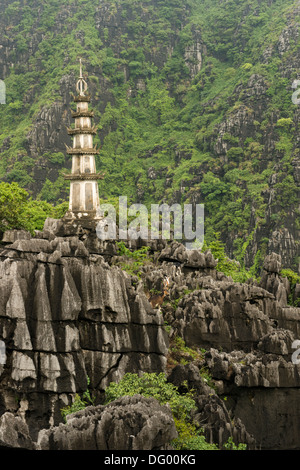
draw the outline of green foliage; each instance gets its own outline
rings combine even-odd
[[[239,443],[237,446],[234,442],[232,437],[229,437],[228,440],[223,446],[225,450],[245,450],[247,449],[247,445],[245,444]]]
[[[282,277],[286,277],[289,280],[290,286],[291,291],[288,297],[288,303],[289,305],[299,307],[300,305],[300,298],[295,298],[295,289],[297,284],[300,284],[300,277],[297,273],[290,269],[282,269],[280,273]]]
[[[121,241],[122,242],[116,242],[116,245],[118,249],[118,253],[120,256],[124,255],[138,261],[144,261],[148,256],[149,247],[147,246],[142,247],[137,250],[131,251],[130,249],[126,247],[125,243]]]
[[[2,182],[0,185],[0,231],[4,232],[11,229],[23,229],[34,233],[34,230],[42,230],[46,217],[61,218],[67,210],[68,204],[66,203],[61,203],[55,207],[45,201],[35,200],[30,197],[27,191],[19,186],[18,183],[14,182],[10,184]]]
[[[122,242],[115,242],[118,250],[118,255],[127,258],[127,261],[116,261],[116,264],[120,266],[124,270],[130,274],[136,276],[140,278],[141,276],[141,267],[147,263],[151,262],[152,258],[149,254],[149,246],[142,247],[136,250],[132,251],[126,247],[125,243],[121,241]]]
[[[158,400],[162,404],[168,403],[174,415],[179,419],[186,419],[195,407],[195,403],[190,394],[180,395],[177,388],[173,384],[168,383],[164,373],[154,374],[156,373],[144,373],[139,377],[137,374],[127,373],[119,383],[111,382],[105,391],[106,400],[105,403],[108,403],[120,397],[127,395],[131,396],[138,394],[148,397],[152,397]]]
[[[218,447],[214,444],[210,444],[206,441],[201,429],[198,429],[195,425],[185,421],[175,418],[174,420],[178,434],[178,438],[173,441],[172,444],[175,450],[218,450]]]
[[[278,120],[276,124],[277,126],[285,129],[289,129],[292,124],[293,124],[293,120],[290,118],[282,118]]]
[[[0,230],[3,232],[8,229],[28,229],[28,224],[25,212],[27,203],[28,193],[16,183],[10,183],[12,184],[2,182],[0,185]]]
[[[292,286],[297,285],[295,284],[300,283],[300,277],[297,273],[290,269],[282,269],[280,273],[282,276],[288,278],[289,281]]]
[[[278,196],[277,197],[277,202],[279,202],[282,208],[286,208],[297,203],[299,199],[299,190],[292,175],[283,175],[283,179],[280,182],[276,183],[275,187],[277,191]]]
[[[210,249],[214,257],[218,262],[216,268],[218,271],[223,272],[227,276],[231,276],[235,282],[244,282],[248,279],[255,277],[255,272],[257,268],[257,264],[253,269],[249,270],[245,269],[240,263],[234,260],[230,260],[225,253],[225,245],[221,242],[220,237],[220,233],[215,233],[215,239],[209,243],[210,244],[205,243],[202,249],[204,251]]]
[[[218,450],[217,445],[207,443],[203,434],[203,430],[190,419],[191,413],[196,407],[192,390],[184,394],[180,394],[177,387],[172,384],[167,382],[167,379],[164,373],[157,374],[153,373],[143,373],[142,375],[126,373],[119,383],[111,382],[105,391],[106,404],[123,396],[133,396],[137,394],[147,397],[152,397],[158,400],[159,403],[163,405],[168,404],[172,411],[176,428],[178,433],[178,437],[172,441],[172,447],[176,450]],[[231,450],[241,450],[247,447],[243,444],[235,445],[232,439],[227,443]]]
[[[63,153],[61,152],[55,152],[57,153],[52,153],[48,155],[48,158],[51,163],[56,164],[63,165],[65,161],[65,157]]]
[[[70,406],[65,407],[61,409],[61,414],[65,422],[66,422],[66,416],[72,413],[85,409],[86,407],[90,405],[94,405],[95,400],[96,399],[92,398],[88,387],[85,392],[82,395],[82,397],[78,394],[75,395],[73,402]],[[90,381],[89,377],[87,377],[87,378],[87,384],[89,387]]]
[[[60,176],[53,182],[46,178],[46,180],[44,184],[42,189],[38,195],[40,199],[44,200],[50,203],[56,203],[60,201],[60,197],[58,197],[62,194],[66,195],[67,191],[68,188],[69,190],[69,185],[67,181],[64,178],[62,174],[60,174]]]
[[[212,446],[205,442],[205,439],[200,430],[194,424],[190,423],[189,417],[191,412],[195,407],[195,403],[191,393],[179,394],[177,387],[168,382],[164,373],[157,374],[151,373],[144,373],[139,377],[137,374],[127,373],[119,383],[111,382],[105,391],[106,399],[106,404],[120,397],[127,395],[131,396],[138,394],[148,397],[152,397],[158,400],[161,405],[168,404],[171,408],[178,433],[178,438],[171,443],[175,449],[187,449],[216,450],[217,446]]]
[[[182,364],[182,365],[186,364],[191,361],[198,360],[202,359],[202,355],[200,352],[186,346],[184,339],[179,336],[174,336],[176,337],[171,338],[169,350],[168,355],[168,365],[173,367],[178,364]]]

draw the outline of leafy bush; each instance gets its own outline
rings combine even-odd
[[[130,373],[126,373],[119,383],[111,382],[105,391],[106,398],[105,403],[109,403],[116,399],[127,395],[132,396],[136,394],[157,399],[159,403],[163,405],[168,404],[172,411],[176,428],[179,436],[171,442],[172,447],[177,450],[218,450],[217,445],[207,443],[203,434],[203,431],[196,423],[192,422],[191,415],[192,410],[196,409],[196,405],[192,395],[192,390],[184,394],[180,394],[177,387],[172,384],[167,382],[167,379],[164,373],[157,374],[153,373],[144,373],[140,376]],[[232,450],[242,450],[244,445],[235,446],[232,440],[231,447]]]
[[[219,450],[215,444],[210,444],[206,441],[201,429],[197,429],[195,425],[175,418],[174,420],[178,434],[178,438],[172,442],[174,449],[179,450]]]
[[[297,273],[290,269],[282,269],[280,273],[282,275],[281,276],[285,277],[289,280],[290,286],[291,291],[288,298],[288,304],[294,306],[300,306],[300,298],[294,299],[295,295],[295,292],[296,284],[300,284],[300,277]]]
[[[84,409],[88,406],[90,405],[94,405],[94,403],[95,399],[91,397],[91,395],[89,390],[87,387],[87,389],[83,394],[81,398],[79,394],[75,395],[73,403],[69,406],[65,407],[61,409],[61,413],[64,420],[66,423],[66,416],[70,414]],[[89,387],[90,381],[89,377],[87,377],[87,378],[87,384]]]
[[[140,394],[146,397],[152,397],[156,399],[163,405],[168,403],[172,411],[176,427],[178,434],[178,438],[171,443],[175,449],[192,449],[192,443],[199,445],[200,440],[204,447],[205,442],[205,438],[200,436],[200,430],[194,424],[190,423],[190,413],[195,407],[195,402],[190,392],[186,394],[179,394],[177,387],[168,382],[164,373],[157,374],[153,373],[144,373],[139,377],[137,374],[127,373],[119,383],[111,382],[105,391],[106,399],[106,404],[120,397],[127,395],[132,396],[136,394]]]
[[[246,450],[247,446],[246,444],[240,443],[237,446],[234,442],[232,437],[229,437],[228,440],[223,446],[225,450]]]
[[[219,233],[215,233],[215,240],[211,241],[210,243],[203,246],[203,251],[207,249],[211,250],[213,255],[218,261],[216,268],[219,272],[223,272],[226,276],[231,276],[235,282],[244,282],[251,277],[255,277],[253,270],[249,271],[244,268],[241,264],[235,261],[228,258],[225,253],[225,245],[221,242]]]
[[[282,128],[287,129],[293,124],[293,120],[290,118],[282,118],[278,120],[276,124],[277,126]]]
[[[137,374],[127,373],[119,383],[111,382],[105,391],[106,399],[105,403],[108,403],[120,397],[127,395],[132,396],[136,394],[140,394],[146,397],[152,397],[158,400],[162,404],[168,403],[174,415],[179,419],[184,419],[188,417],[190,413],[195,407],[195,403],[190,394],[180,395],[176,387],[172,384],[168,383],[164,373],[157,374],[153,373],[144,373],[139,377]]]
[[[150,260],[149,253],[149,247],[145,246],[133,251],[132,251],[126,247],[125,243],[121,241],[122,242],[115,242],[118,249],[118,255],[126,257],[128,259],[127,263],[126,261],[116,262],[120,267],[131,275],[135,275],[140,278],[141,267]]]
[[[0,231],[4,232],[11,229],[23,229],[34,233],[34,230],[42,230],[46,217],[61,218],[67,210],[68,204],[65,202],[58,205],[56,207],[45,201],[35,200],[30,197],[27,191],[19,186],[18,183],[14,182],[10,184],[2,182],[0,185]]]
[[[185,364],[193,360],[198,360],[202,359],[202,355],[200,352],[190,348],[186,346],[185,341],[180,336],[176,336],[171,338],[170,342],[168,358],[168,362],[169,366],[173,367],[178,364]]]
[[[9,229],[28,229],[28,223],[25,216],[25,210],[28,198],[28,194],[26,190],[22,188],[15,182],[10,184],[2,182],[0,185],[0,230],[3,232]]]

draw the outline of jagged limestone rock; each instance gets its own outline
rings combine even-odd
[[[41,427],[61,422],[62,395],[70,403],[75,393],[81,393],[86,390],[88,376],[95,392],[101,393],[110,381],[120,379],[127,372],[162,372],[165,368],[168,343],[163,317],[152,309],[141,286],[134,284],[130,276],[117,267],[108,265],[102,256],[92,253],[77,236],[66,237],[18,239],[3,249],[0,266],[0,336],[6,345],[7,361],[1,372],[0,406],[2,410],[15,412],[18,408],[18,401],[9,406],[11,393],[27,397],[28,404],[24,416],[34,436]]]
[[[176,438],[177,434],[171,410],[168,406],[161,406],[156,399],[143,397],[138,394],[132,397],[126,396],[116,400],[105,406],[90,407],[67,416],[67,423],[45,430],[40,431],[37,442],[37,450],[43,450],[160,450],[168,448],[172,440]]]
[[[210,252],[203,253],[188,250],[178,242],[148,243],[153,261],[141,266],[140,278],[128,274],[115,264],[121,261],[113,241],[99,241],[91,234],[63,236],[43,232],[42,238],[17,239],[2,248],[0,267],[0,339],[6,344],[7,362],[0,370],[0,414],[11,412],[27,424],[32,439],[36,442],[39,431],[59,424],[62,420],[61,409],[70,404],[76,393],[82,394],[86,389],[89,376],[91,389],[98,399],[111,381],[119,381],[126,372],[158,372],[167,370],[168,341],[164,325],[165,320],[171,328],[171,335],[180,335],[189,347],[204,348],[208,351],[202,364],[212,376],[219,396],[198,379],[192,378],[194,372],[190,368],[187,377],[197,388],[198,421],[205,419],[208,424],[205,431],[208,440],[223,444],[229,436],[252,445],[250,433],[263,448],[276,448],[284,445],[290,449],[288,439],[296,446],[298,437],[292,438],[288,431],[283,441],[275,430],[263,424],[258,430],[254,424],[263,405],[270,420],[274,423],[272,412],[273,401],[267,396],[278,397],[278,413],[288,413],[288,429],[294,429],[293,413],[287,411],[288,404],[283,393],[294,403],[297,390],[300,386],[298,366],[291,362],[292,342],[300,336],[299,319],[299,308],[288,306],[279,291],[288,293],[289,285],[281,278],[279,258],[273,255],[267,259],[261,285],[250,281],[246,284],[234,283],[230,277],[216,271],[216,262]],[[152,289],[163,293],[163,302],[155,310],[150,306],[149,295]],[[245,404],[247,390],[259,407],[252,409],[252,402]],[[168,279],[167,290],[163,292],[165,279]],[[229,426],[233,415],[234,426]],[[228,396],[226,403],[221,400]]]
[[[29,430],[25,422],[19,417],[15,417],[12,413],[6,412],[0,418],[0,449],[22,449],[33,450],[35,447],[30,436]]]
[[[230,437],[234,439],[234,442],[247,444],[248,450],[255,449],[255,439],[247,431],[245,427],[240,420],[232,421],[224,401],[217,395],[216,391],[207,384],[201,376],[199,368],[196,364],[188,364],[186,365],[178,365],[172,371],[168,379],[172,383],[179,388],[186,384],[187,389],[192,390],[195,398],[196,408],[193,413],[193,420],[199,424],[203,430],[207,441],[216,444],[221,448],[227,442]]]

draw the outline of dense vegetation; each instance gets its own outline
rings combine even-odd
[[[183,393],[179,393],[178,388],[167,381],[165,374],[143,373],[140,377],[138,374],[126,373],[119,383],[111,382],[105,391],[105,405],[124,396],[133,396],[137,394],[150,398],[155,398],[162,405],[168,404],[172,412],[173,417],[178,435],[178,437],[172,441],[171,446],[176,450],[218,450],[218,446],[207,442],[203,433],[203,429],[192,419],[191,415],[192,411],[196,409],[196,404],[194,399],[192,390]],[[94,400],[91,395],[88,388],[81,398],[78,393],[75,397],[73,404],[60,410],[65,419],[67,415],[83,409],[89,405],[94,404]],[[247,446],[244,444],[235,444],[231,436],[222,448],[225,450],[246,450]]]
[[[205,204],[206,243],[214,242],[216,231],[225,243],[230,255],[242,262],[255,232],[261,233],[252,263],[258,265],[266,252],[268,239],[273,230],[292,224],[292,230],[300,227],[298,206],[299,188],[294,178],[292,162],[296,155],[297,108],[292,101],[292,81],[297,78],[296,60],[299,45],[292,34],[281,52],[279,40],[282,30],[295,25],[296,2],[292,0],[234,0],[225,1],[201,0],[109,0],[104,3],[90,0],[18,0],[13,2],[6,0],[1,22],[0,42],[8,46],[7,64],[12,64],[6,71],[7,106],[0,106],[0,175],[5,182],[16,182],[36,199],[56,205],[68,199],[68,185],[61,176],[71,167],[63,152],[67,134],[60,133],[53,143],[31,140],[27,137],[40,119],[41,108],[51,113],[53,103],[63,103],[61,79],[67,76],[70,93],[78,70],[78,56],[83,58],[93,98],[92,102],[99,131],[95,141],[102,148],[96,166],[107,175],[100,185],[100,197],[113,203],[120,194],[128,196],[130,202],[156,203],[163,202],[200,202]],[[270,203],[270,182],[276,174],[272,189],[274,194]],[[289,268],[296,269],[298,260],[297,256]],[[37,181],[38,170],[44,175],[44,179]],[[260,96],[257,87],[265,88]],[[30,149],[28,138],[35,151]]]
[[[0,234],[3,234],[6,230],[13,229],[21,229],[29,231],[33,234],[35,230],[43,230],[44,222],[47,217],[59,218],[63,216],[67,209],[67,203],[62,203],[54,207],[54,206],[47,202],[42,200],[36,200],[29,196],[28,192],[16,183],[8,183],[2,182],[0,185]]]

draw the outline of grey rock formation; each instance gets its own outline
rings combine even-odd
[[[7,233],[7,243],[1,248],[0,277],[0,339],[6,345],[6,363],[0,367],[0,414],[3,418],[0,432],[3,448],[11,442],[12,447],[35,446],[38,441],[40,448],[72,448],[88,446],[99,448],[162,448],[170,442],[173,424],[154,405],[153,420],[145,418],[146,408],[144,400],[122,401],[118,410],[101,406],[103,392],[111,381],[119,381],[126,372],[168,372],[170,381],[181,388],[183,383],[196,390],[195,400],[198,407],[193,418],[204,427],[206,439],[221,446],[231,437],[237,442],[246,443],[249,448],[283,449],[300,448],[300,436],[296,428],[297,396],[300,385],[300,366],[292,361],[294,339],[300,338],[299,308],[288,306],[286,302],[290,287],[288,281],[280,276],[281,258],[274,253],[266,258],[260,284],[255,282],[237,283],[223,273],[215,271],[217,262],[209,251],[188,250],[180,243],[155,240],[144,243],[140,240],[126,243],[133,250],[145,243],[150,247],[151,258],[140,268],[139,277],[130,275],[121,268],[126,259],[119,255],[114,241],[102,241],[85,230],[62,234],[60,223],[48,219],[44,231],[29,239],[25,233]],[[188,347],[203,348],[207,351],[200,363],[168,369],[168,339],[164,322],[168,324],[171,341],[177,336],[182,337]],[[76,393],[82,394],[88,388],[87,378],[97,406],[70,418],[67,424],[62,424],[61,409],[71,404]],[[120,437],[119,421],[124,410],[130,410],[131,427]],[[156,308],[150,307],[149,296],[153,290],[162,293],[163,302]],[[95,440],[96,422],[102,425],[104,435],[111,436],[111,440]],[[207,385],[200,375],[203,368],[210,374],[214,389]],[[21,428],[20,434],[7,434],[9,442],[2,436],[10,421],[12,430]],[[155,438],[155,428],[168,437],[165,441]],[[279,419],[280,427],[275,427],[276,415]],[[166,277],[169,283],[164,291]]]
[[[219,396],[227,397],[226,406],[232,416],[241,420],[248,433],[254,436],[258,449],[278,450],[299,449],[299,431],[298,427],[299,403],[300,369],[298,365],[292,363],[291,357],[285,357],[278,354],[278,342],[274,341],[272,347],[268,344],[263,344],[259,346],[271,352],[255,351],[251,353],[245,353],[241,351],[234,351],[230,353],[224,353],[211,349],[206,355],[206,365],[218,385]]]
[[[126,396],[112,402],[105,406],[89,407],[82,411],[77,412],[67,416],[67,423],[40,432],[38,437],[37,450],[160,450],[169,448],[171,441],[177,437],[177,433],[171,411],[169,407],[159,405],[158,401],[152,398],[146,398],[139,395],[131,397]]]
[[[179,365],[174,368],[169,377],[168,380],[180,389],[184,383],[187,388],[196,394],[196,404],[197,408],[193,413],[193,420],[204,430],[204,434],[208,442],[217,444],[221,448],[224,443],[231,437],[236,444],[243,443],[247,445],[248,450],[255,449],[255,439],[247,431],[240,419],[233,421],[227,409],[224,401],[217,394],[215,390],[206,384],[200,374],[199,369],[196,364],[189,364],[187,365]]]
[[[0,412],[10,411],[18,414],[24,418],[34,436],[43,427],[59,423],[62,419],[60,409],[70,403],[75,394],[86,390],[88,376],[92,390],[99,395],[111,381],[118,381],[127,371],[134,372],[144,371],[161,372],[165,368],[168,339],[164,329],[162,316],[150,306],[141,284],[135,284],[132,278],[119,268],[109,266],[101,255],[90,252],[77,236],[52,239],[18,239],[1,251],[0,270],[0,337],[6,345],[7,362],[0,375]]]
[[[210,392],[212,399],[208,399],[209,393],[201,383],[196,381],[191,370],[179,373],[174,383],[178,384],[185,378],[192,388],[196,388],[197,401],[199,413],[199,422],[205,420],[208,424],[205,430],[207,438],[219,443],[224,443],[225,437],[236,436],[236,442],[245,442],[258,448],[267,449],[298,449],[300,441],[297,427],[298,405],[297,400],[300,384],[300,366],[292,361],[292,356],[295,351],[293,344],[300,336],[299,322],[300,309],[288,305],[289,282],[280,275],[281,267],[281,257],[273,253],[266,258],[260,284],[251,282],[244,284],[232,282],[231,278],[209,269],[207,265],[184,273],[183,261],[180,265],[174,264],[174,253],[169,246],[161,255],[164,259],[159,269],[145,272],[145,282],[146,286],[155,285],[159,290],[164,276],[169,276],[170,286],[166,305],[162,306],[163,315],[171,329],[171,335],[183,337],[188,347],[206,348],[205,361],[197,367],[203,368],[210,374],[215,385],[218,396]],[[176,246],[182,260],[186,260],[186,253],[182,247]],[[227,423],[233,420],[237,428],[230,428]],[[169,377],[173,382],[175,371]],[[223,402],[220,398],[226,399],[226,408]],[[219,435],[217,429],[221,430]]]
[[[13,416],[15,415],[11,413],[7,412],[0,417],[0,449],[22,449],[33,450],[35,447],[30,436],[29,430],[25,422],[19,417]]]

